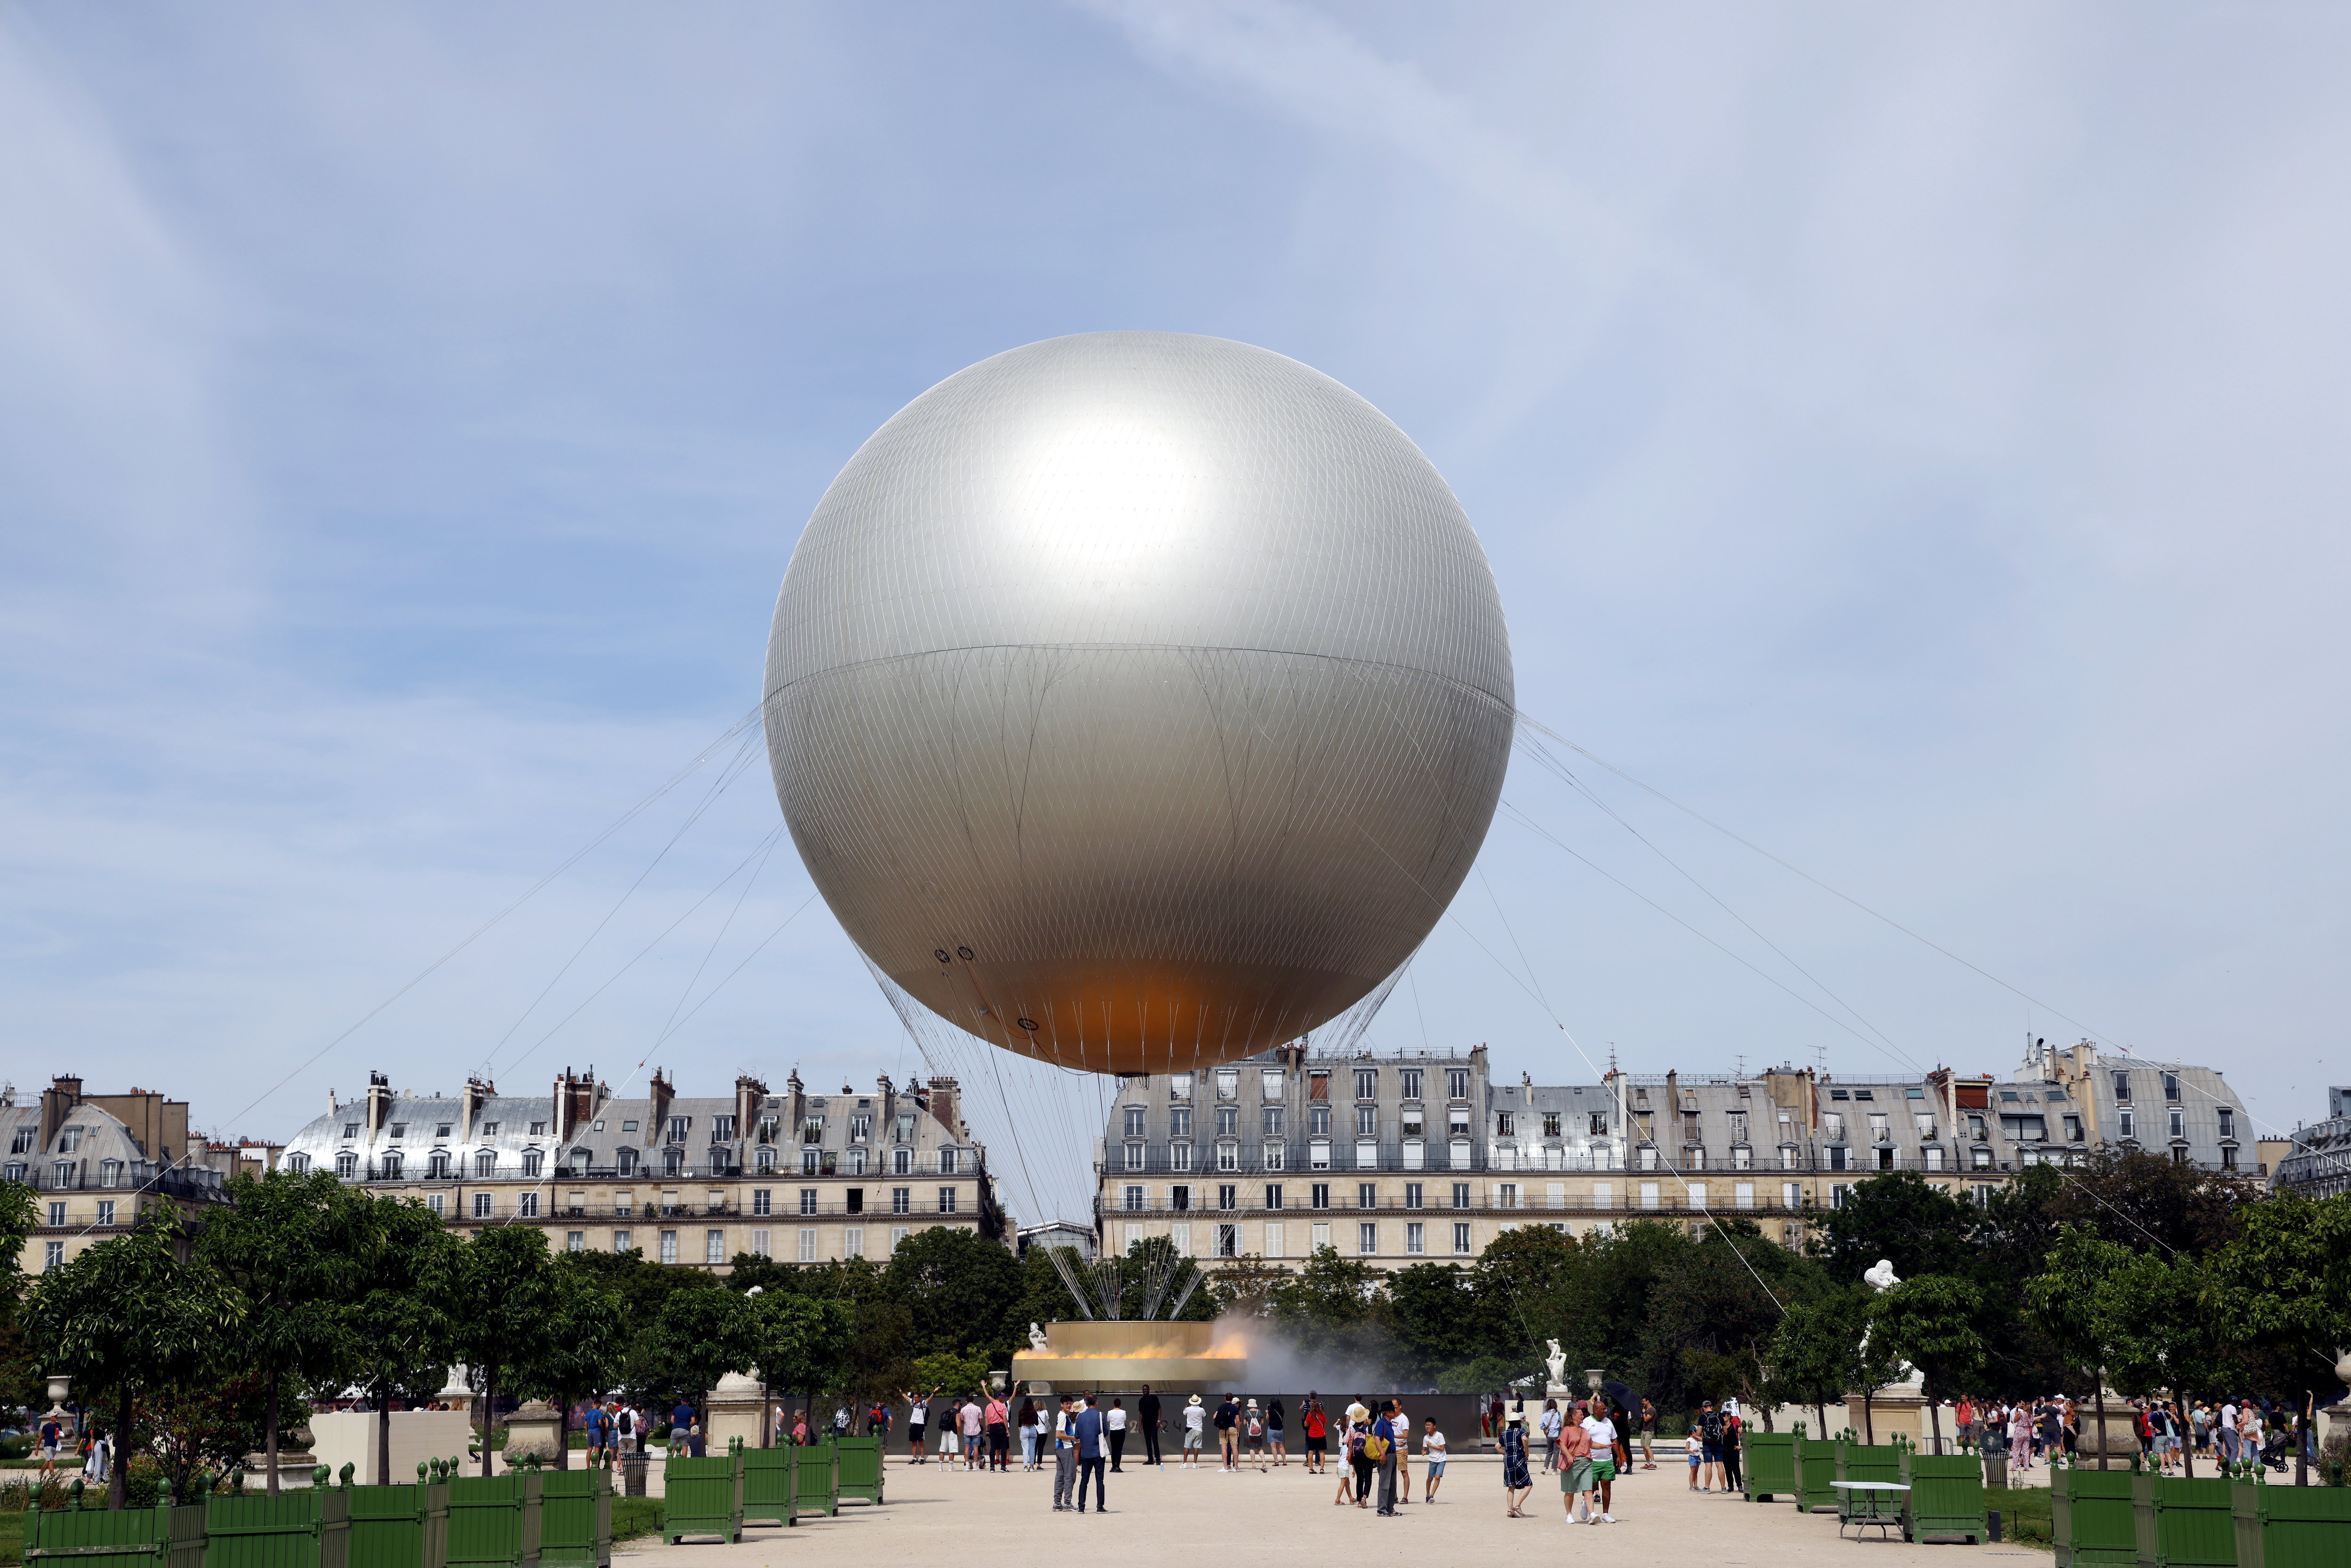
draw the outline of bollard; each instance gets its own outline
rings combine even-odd
[[[1987,1511],[1989,1539],[1991,1543],[2000,1543],[2002,1540],[2002,1520],[2001,1511],[1991,1510]]]

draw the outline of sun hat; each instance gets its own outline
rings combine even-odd
[[[1189,1396],[1188,1405],[1196,1406],[1200,1406],[1202,1402],[1201,1396],[1196,1393]]]
[[[1258,1400],[1253,1397],[1249,1397],[1247,1402],[1248,1408],[1252,1409],[1258,1408]]]

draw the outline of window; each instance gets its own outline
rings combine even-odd
[[[2168,1130],[2169,1137],[2175,1140],[2184,1138],[2184,1112],[2180,1110],[2173,1110],[2168,1113]]]
[[[893,1227],[890,1230],[890,1244],[893,1253],[911,1233],[911,1227]]]
[[[2129,1103],[2131,1097],[2129,1075],[2127,1070],[2116,1070],[2112,1075],[2114,1097],[2118,1103]]]
[[[1729,1117],[1731,1141],[1735,1144],[1747,1142],[1748,1138],[1748,1113],[1744,1112],[1730,1112]]]
[[[586,1211],[586,1195],[584,1191],[574,1191],[568,1194],[567,1213],[574,1216],[584,1215]]]
[[[1514,1113],[1504,1112],[1496,1113],[1496,1135],[1503,1137],[1514,1136]]]
[[[1500,1183],[1496,1187],[1496,1207],[1507,1209],[1519,1207],[1520,1187],[1517,1183]]]
[[[866,1175],[868,1165],[868,1151],[863,1145],[852,1146],[849,1152],[848,1167],[850,1174],[859,1176]]]
[[[64,1242],[52,1240],[45,1243],[44,1271],[60,1269],[64,1261]]]
[[[1170,1227],[1170,1240],[1174,1250],[1179,1257],[1189,1256],[1191,1248],[1189,1225],[1175,1225]]]
[[[1230,1105],[1226,1105],[1216,1108],[1216,1131],[1218,1137],[1230,1137],[1238,1134],[1238,1107]]]
[[[678,1260],[678,1232],[673,1229],[664,1229],[659,1232],[659,1260],[665,1264],[675,1264]]]
[[[427,1178],[434,1180],[448,1180],[451,1176],[451,1158],[446,1150],[434,1150],[427,1158]]]
[[[355,1140],[360,1137],[361,1130],[361,1124],[355,1122],[344,1124],[342,1131],[342,1137],[346,1140]]]
[[[395,1123],[391,1124],[389,1135],[392,1139],[400,1139],[404,1138],[407,1125],[403,1123]]]
[[[899,1147],[893,1150],[892,1174],[901,1176],[912,1175],[913,1151],[906,1147]]]
[[[2218,1112],[2219,1124],[2219,1136],[2223,1139],[2230,1139],[2235,1136],[2233,1125],[2233,1109],[2222,1106]]]
[[[1471,1166],[1471,1145],[1468,1137],[1451,1139],[1449,1149],[1449,1162],[1452,1168],[1466,1169]]]
[[[2079,1114],[2066,1114],[2064,1118],[2064,1135],[2067,1142],[2076,1144],[2084,1142],[2083,1123]]]
[[[632,1209],[632,1193],[628,1190],[622,1190],[615,1193],[613,1199],[613,1211],[616,1216],[625,1217],[631,1214]]]
[[[958,1189],[953,1186],[943,1186],[938,1189],[938,1213],[948,1214],[956,1212],[956,1195]]]
[[[1977,1146],[1973,1152],[1973,1167],[1979,1169],[1989,1169],[1992,1167],[1991,1151],[1988,1147]]]
[[[1561,1114],[1557,1113],[1543,1113],[1542,1117],[1542,1135],[1546,1138],[1556,1138],[1562,1136],[1562,1121]]]
[[[1802,1206],[1802,1192],[1800,1183],[1784,1183],[1782,1188],[1782,1207],[1791,1210],[1800,1209]]]
[[[1192,1167],[1193,1145],[1186,1143],[1170,1145],[1169,1155],[1169,1169],[1176,1171],[1189,1171]]]
[[[1375,1208],[1378,1205],[1378,1196],[1376,1183],[1358,1183],[1357,1187],[1357,1207],[1363,1208]]]
[[[1875,1144],[1882,1145],[1890,1142],[1890,1133],[1886,1113],[1870,1113],[1868,1116],[1871,1140]]]
[[[1189,1107],[1172,1107],[1169,1113],[1169,1132],[1171,1138],[1189,1138],[1193,1130],[1192,1112]]]
[[[626,1229],[618,1229],[612,1232],[612,1248],[615,1253],[633,1250],[632,1231]]]
[[[1142,1185],[1127,1185],[1122,1190],[1122,1207],[1128,1211],[1141,1211],[1146,1207],[1145,1197],[1147,1189]]]
[[[1463,1181],[1451,1184],[1451,1207],[1458,1209],[1463,1209],[1471,1207],[1471,1185]]]
[[[1356,1141],[1354,1165],[1357,1169],[1377,1169],[1378,1160],[1378,1145],[1375,1138],[1360,1138]]]
[[[2176,1103],[2181,1101],[2180,1082],[2179,1077],[2176,1073],[2166,1071],[2162,1076],[2164,1096],[2167,1102]]]
[[[1465,1107],[1455,1107],[1448,1110],[1447,1126],[1448,1135],[1456,1137],[1467,1137],[1470,1130],[1468,1110]]]
[[[915,1132],[915,1113],[912,1112],[900,1112],[896,1117],[894,1141],[903,1144],[913,1143]]]
[[[632,1177],[638,1169],[638,1152],[632,1148],[622,1148],[616,1154],[616,1175],[622,1177]]]
[[[1640,1183],[1641,1207],[1646,1209],[1655,1209],[1660,1207],[1660,1183],[1652,1181]]]
[[[1237,1225],[1227,1223],[1214,1226],[1213,1248],[1214,1255],[1219,1258],[1233,1258],[1238,1256],[1238,1228]]]
[[[1308,1078],[1310,1101],[1326,1101],[1329,1097],[1329,1073],[1325,1071],[1311,1071]]]
[[[1828,1150],[1828,1168],[1836,1171],[1843,1171],[1848,1168],[1848,1150],[1841,1143],[1831,1146]]]
[[[1283,1187],[1277,1184],[1269,1184],[1264,1188],[1264,1207],[1269,1209],[1279,1210],[1283,1207]]]
[[[1924,1149],[1925,1167],[1931,1171],[1938,1171],[1944,1168],[1944,1152],[1941,1145],[1929,1145]]]
[[[1268,1136],[1281,1136],[1285,1131],[1285,1110],[1278,1105],[1270,1105],[1261,1108],[1261,1133]]]
[[[1146,1168],[1145,1145],[1138,1141],[1125,1145],[1124,1168],[1130,1171],[1141,1171]]]
[[[1423,1169],[1426,1163],[1426,1145],[1424,1141],[1417,1137],[1406,1136],[1400,1145],[1402,1168],[1408,1170]],[[1412,1130],[1408,1124],[1407,1131]]]
[[[1264,1228],[1263,1256],[1270,1258],[1279,1258],[1284,1256],[1284,1227],[1278,1223],[1269,1223]],[[1140,1228],[1129,1227],[1131,1232]]]
[[[403,1172],[403,1156],[400,1151],[387,1151],[381,1157],[382,1178],[388,1180],[402,1180]]]
[[[582,1252],[585,1249],[583,1231],[572,1230],[566,1233],[566,1250],[572,1252]]]
[[[1425,1253],[1425,1223],[1416,1221],[1407,1223],[1405,1227],[1405,1250],[1407,1254],[1418,1256]]]
[[[821,1155],[820,1151],[814,1148],[802,1148],[800,1175],[815,1175],[820,1173],[821,1163]]]
[[[480,1218],[491,1217],[493,1210],[493,1195],[486,1192],[475,1192],[472,1197],[472,1213],[474,1218]]]
[[[427,1203],[430,1212],[437,1218],[445,1218],[445,1195],[434,1191],[427,1196]]]
[[[516,1213],[522,1218],[536,1218],[539,1212],[539,1194],[534,1191],[518,1194]]]
[[[676,1147],[664,1150],[664,1174],[670,1176],[676,1176],[684,1173],[684,1152]]]
[[[1424,1184],[1416,1183],[1405,1183],[1404,1207],[1409,1209],[1418,1209],[1424,1207]]]
[[[1238,1097],[1238,1070],[1234,1068],[1219,1068],[1215,1071],[1215,1086],[1217,1098],[1221,1101],[1229,1101]]]
[[[1123,1109],[1123,1134],[1129,1138],[1138,1138],[1144,1136],[1145,1132],[1145,1107],[1139,1105],[1127,1105]]]
[[[1588,1135],[1593,1137],[1605,1136],[1609,1130],[1608,1114],[1604,1112],[1590,1113],[1589,1120]]]
[[[1282,1170],[1286,1164],[1286,1145],[1279,1142],[1270,1142],[1261,1146],[1261,1167],[1267,1170]]]
[[[1266,1102],[1279,1102],[1284,1098],[1285,1080],[1280,1069],[1263,1069],[1261,1072],[1260,1098]]]
[[[1468,1256],[1471,1251],[1470,1225],[1467,1222],[1456,1222],[1453,1226],[1453,1251],[1458,1256]]]
[[[1330,1206],[1330,1186],[1326,1183],[1311,1184],[1310,1188],[1311,1207],[1316,1209],[1327,1209]]]
[[[1310,1239],[1310,1246],[1317,1250],[1331,1245],[1330,1237],[1330,1225],[1326,1222],[1318,1222],[1311,1225]]]
[[[335,1165],[336,1173],[339,1177],[349,1180],[355,1177],[357,1167],[356,1155],[349,1151],[337,1155]]]
[[[1355,1097],[1358,1101],[1375,1099],[1377,1092],[1378,1071],[1376,1068],[1357,1069],[1354,1072],[1354,1088]]]
[[[762,1145],[757,1149],[755,1157],[756,1172],[760,1175],[772,1175],[777,1167],[776,1151],[772,1147]]]
[[[751,1243],[750,1249],[753,1255],[764,1259],[771,1257],[770,1243],[770,1232],[766,1229],[756,1229],[751,1232]]]
[[[526,1149],[522,1155],[522,1173],[525,1178],[538,1178],[543,1172],[543,1154],[539,1149]]]
[[[2125,1140],[2135,1139],[2135,1116],[2133,1112],[2127,1110],[2118,1111],[2118,1129],[2120,1137]]]
[[[892,1187],[891,1211],[894,1214],[906,1214],[912,1212],[911,1187],[904,1186]]]
[[[37,1129],[35,1125],[28,1124],[18,1126],[13,1137],[10,1152],[14,1154],[26,1154],[32,1151]],[[356,1136],[355,1131],[345,1135]]]
[[[1188,1073],[1174,1073],[1168,1078],[1170,1100],[1174,1102],[1188,1102],[1192,1096],[1192,1076]]]
[[[756,1216],[767,1216],[772,1213],[771,1203],[772,1196],[771,1189],[761,1188],[753,1190],[752,1212]]]
[[[724,1247],[725,1232],[719,1229],[710,1229],[705,1231],[705,1261],[709,1264],[719,1264],[726,1261],[726,1255]]]
[[[1447,1069],[1447,1098],[1454,1101],[1465,1101],[1469,1097],[1470,1073],[1467,1069]]]
[[[804,1263],[816,1261],[818,1258],[817,1248],[818,1232],[813,1228],[804,1228],[799,1229],[798,1243],[798,1260]]]
[[[672,1144],[683,1144],[686,1140],[690,1127],[691,1116],[674,1115],[668,1118],[665,1141]],[[822,1121],[821,1117],[812,1119],[820,1134]]]
[[[1399,1070],[1399,1092],[1402,1098],[1407,1101],[1416,1101],[1422,1098],[1423,1071],[1416,1067]]]
[[[2221,1166],[2224,1170],[2234,1170],[2238,1168],[2237,1157],[2238,1150],[2234,1145],[2225,1145],[2220,1148]]]
[[[475,1173],[477,1178],[491,1178],[496,1170],[496,1154],[494,1150],[483,1149],[477,1152],[474,1159]]]
[[[938,1169],[941,1174],[954,1174],[960,1168],[958,1156],[959,1151],[951,1147],[942,1147],[938,1152]]]
[[[57,1201],[48,1204],[49,1225],[53,1228],[61,1228],[67,1224],[67,1204],[61,1201]]]
[[[845,1213],[856,1214],[863,1212],[863,1190],[860,1188],[845,1188],[843,1194]]]
[[[1187,1185],[1176,1185],[1169,1187],[1169,1206],[1173,1210],[1183,1211],[1189,1209],[1191,1187]]]
[[[860,1113],[851,1115],[849,1136],[852,1143],[871,1142],[872,1133],[872,1118],[870,1113]]]
[[[1238,1207],[1238,1186],[1233,1184],[1220,1184],[1217,1188],[1217,1207],[1222,1209],[1232,1209]]]
[[[1844,1113],[1830,1112],[1823,1113],[1823,1136],[1832,1143],[1843,1142],[1844,1136]]]
[[[1367,1256],[1376,1255],[1378,1249],[1377,1239],[1377,1226],[1375,1222],[1361,1222],[1358,1226],[1359,1253]]]
[[[1833,1185],[1831,1189],[1832,1197],[1832,1207],[1841,1210],[1844,1206],[1851,1188],[1844,1185]]]

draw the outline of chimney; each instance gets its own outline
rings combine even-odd
[[[478,1076],[469,1075],[464,1093],[463,1124],[460,1130],[461,1141],[473,1142],[480,1112],[486,1101],[497,1093],[494,1083]]]
[[[371,1142],[374,1141],[388,1120],[389,1111],[393,1098],[387,1076],[371,1071],[366,1115],[366,1135]]]
[[[665,1139],[669,1108],[674,1097],[674,1086],[665,1076],[665,1069],[656,1069],[650,1081],[651,1117],[645,1134],[648,1144]]]
[[[956,1118],[958,1081],[953,1076],[934,1076],[929,1079],[929,1109],[932,1115],[942,1124],[950,1137],[960,1137],[963,1128]]]
[[[591,1119],[596,1108],[596,1089],[593,1070],[591,1065],[584,1075],[576,1075],[567,1066],[554,1083],[553,1124],[555,1138],[559,1144],[569,1142],[579,1128]]]
[[[797,1143],[805,1119],[805,1094],[803,1083],[795,1067],[786,1082],[789,1099],[788,1132],[788,1141]]]
[[[83,1082],[78,1075],[59,1075],[53,1078],[52,1087],[42,1093],[39,1147],[46,1149],[57,1134],[66,1118],[81,1101]]]
[[[738,1075],[735,1082],[735,1108],[737,1136],[747,1140],[750,1138],[768,1092],[763,1081],[747,1075]]]

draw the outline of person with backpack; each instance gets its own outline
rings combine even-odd
[[[1724,1489],[1722,1464],[1723,1418],[1712,1399],[1702,1400],[1697,1428],[1701,1445],[1701,1470],[1699,1490],[1704,1493]]]
[[[1378,1462],[1372,1453],[1372,1423],[1370,1411],[1359,1402],[1349,1406],[1347,1458],[1355,1507],[1362,1508],[1368,1506],[1372,1496],[1373,1479]]]
[[[1265,1470],[1265,1429],[1262,1413],[1256,1399],[1251,1397],[1241,1418],[1248,1453],[1255,1461],[1261,1473]]]

